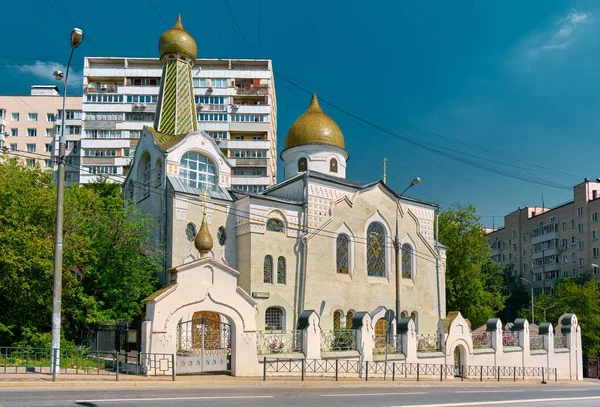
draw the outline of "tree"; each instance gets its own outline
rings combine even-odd
[[[536,321],[543,321],[543,308],[551,306],[546,313],[547,320],[556,327],[561,316],[568,313],[574,313],[577,317],[581,328],[583,355],[600,356],[600,294],[597,290],[596,282],[583,279],[568,279],[559,280],[553,287],[551,295],[540,294],[535,297],[534,305],[536,305],[535,314]],[[531,315],[530,309],[522,309],[519,316],[530,319]]]
[[[513,322],[517,317],[521,316],[520,312],[524,307],[526,308],[530,302],[529,294],[524,283],[519,277],[515,275],[514,265],[511,263],[504,266],[503,271],[503,288],[502,292],[505,298],[504,307],[497,315],[503,322]],[[531,318],[530,305],[529,306],[529,315],[528,320]]]
[[[502,309],[505,297],[502,293],[503,287],[502,268],[492,261],[486,236],[475,208],[470,204],[465,207],[458,205],[454,205],[439,215],[439,241],[447,247],[446,274],[446,305],[448,310],[457,310],[474,325],[482,325],[490,318],[495,316],[498,310]]]
[[[131,320],[142,313],[141,300],[156,288],[154,275],[160,270],[160,257],[150,239],[149,219],[124,205],[119,186],[100,183],[89,186],[73,186],[66,189],[65,196],[62,325],[65,338],[80,343],[91,326],[101,321]],[[18,343],[24,336],[50,331],[51,323],[56,190],[52,182],[52,175],[35,167],[25,167],[16,160],[5,156],[0,164],[0,248],[0,306],[3,311],[0,315],[0,344]]]

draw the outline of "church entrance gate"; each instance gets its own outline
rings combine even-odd
[[[177,326],[177,351],[176,355],[177,373],[199,373],[225,371],[231,371],[231,325],[223,321],[218,313],[205,311],[194,313],[193,319],[179,322]]]
[[[454,376],[457,377],[461,377],[462,375],[461,368],[462,370],[461,351],[461,347],[457,345],[454,351]]]

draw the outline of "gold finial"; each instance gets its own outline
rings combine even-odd
[[[180,15],[172,29],[165,31],[160,38],[158,47],[161,58],[164,54],[171,53],[177,53],[186,55],[194,61],[197,55],[197,46],[192,36],[188,33],[187,33],[183,27]]]
[[[386,164],[388,160],[384,156],[383,163],[383,183],[386,184],[387,179],[387,175]]]
[[[200,253],[201,257],[205,257],[208,252],[212,249],[213,245],[213,240],[207,225],[206,218],[207,195],[208,196],[207,190],[204,190],[203,194],[204,198],[204,202],[203,215],[202,223],[200,229],[195,237],[194,244],[196,248]]]

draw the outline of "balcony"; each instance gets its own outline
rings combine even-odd
[[[81,164],[84,165],[105,165],[114,164],[114,158],[116,157],[85,157],[85,156],[81,158]]]
[[[249,95],[253,96],[258,95],[268,95],[269,91],[269,87],[267,86],[262,86],[258,87],[236,87],[236,93],[238,96],[241,95]]]
[[[202,103],[198,103],[197,106],[197,111],[200,112],[227,112],[228,110],[228,105],[224,104],[214,104]]]
[[[266,158],[235,158],[235,166],[241,167],[246,166],[267,166],[268,164],[268,159]]]
[[[532,260],[535,259],[541,258],[547,256],[553,255],[557,255],[561,252],[560,251],[559,247],[555,247],[553,248],[549,248],[538,251],[531,254]]]
[[[84,87],[84,93],[88,94],[99,93],[117,93],[119,85],[115,84],[107,84],[104,86],[100,87],[88,86]]]
[[[267,140],[234,140],[222,139],[219,144],[219,148],[224,149],[242,149],[265,150],[269,150],[271,141]]]

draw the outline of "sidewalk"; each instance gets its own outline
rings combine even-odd
[[[342,378],[337,382],[330,377],[307,376],[304,382],[300,377],[267,377],[267,381],[263,381],[262,377],[235,377],[227,375],[209,375],[177,376],[174,382],[170,376],[156,377],[134,376],[121,374],[117,382],[115,375],[74,375],[62,374],[58,376],[56,382],[52,382],[52,376],[43,374],[1,374],[0,379],[0,389],[42,387],[46,388],[59,387],[204,387],[280,387],[346,388],[371,387],[391,388],[396,387],[441,387],[458,388],[485,387],[496,388],[501,387],[540,386],[541,379],[534,378],[514,381],[510,379],[504,379],[499,382],[493,378],[481,382],[477,379],[466,379],[462,381],[458,378],[446,379],[442,382],[431,378],[419,380],[401,379],[394,381],[389,378],[385,381],[380,377],[369,378],[369,382],[359,378]],[[586,379],[582,381],[548,381],[546,386],[574,387],[581,386],[600,385],[600,380]]]

